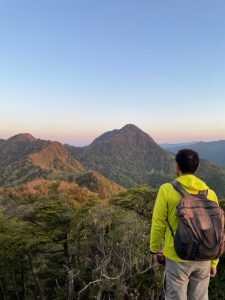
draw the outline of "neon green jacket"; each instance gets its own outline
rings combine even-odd
[[[168,225],[167,221],[167,214],[170,225],[175,232],[178,226],[179,219],[176,214],[176,207],[181,199],[181,194],[175,190],[173,186],[169,183],[164,183],[159,189],[157,197],[154,205],[152,221],[150,239],[150,250],[155,253],[162,250],[165,257],[171,260],[179,262],[186,262],[177,256],[174,247],[174,240]],[[208,193],[207,198],[218,203],[217,197],[214,191],[208,188],[208,186],[200,179],[193,175],[183,175],[175,179],[175,180],[180,182],[187,191],[188,192],[196,195],[199,191],[208,189]],[[218,263],[219,259],[216,259],[211,262],[211,267],[216,267]]]

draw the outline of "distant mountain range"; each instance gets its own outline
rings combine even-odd
[[[174,154],[162,148],[147,134],[134,125],[128,124],[122,128],[107,132],[95,139],[89,146],[83,147],[76,147],[55,142],[36,139],[29,134],[19,134],[7,140],[0,140],[0,186],[6,186],[15,185],[39,178],[51,179],[53,180],[58,179],[72,182],[75,181],[82,187],[88,188],[91,191],[99,194],[102,198],[110,196],[126,188],[132,187],[139,184],[148,184],[154,187],[158,187],[162,183],[173,180],[175,176],[174,165]],[[217,191],[219,195],[225,197],[225,167],[202,159],[198,175]]]
[[[186,149],[187,147],[196,151],[199,153],[200,158],[209,160],[220,164],[225,165],[225,140],[219,140],[221,141],[204,142],[202,141],[194,143],[186,144],[179,144],[168,147],[167,146],[167,150],[176,153],[181,149],[185,147]]]
[[[173,148],[186,148],[195,143],[197,142],[188,142],[186,143],[167,143],[159,144],[161,148],[162,147],[164,149],[169,150]]]

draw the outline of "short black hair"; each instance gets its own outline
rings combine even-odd
[[[199,165],[199,157],[198,153],[190,149],[182,149],[181,151],[180,149],[176,155],[175,159],[182,173],[186,173],[193,174],[197,169]]]

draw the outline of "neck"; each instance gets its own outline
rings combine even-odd
[[[194,174],[188,173],[184,173],[180,172],[179,176],[188,175],[192,175]]]

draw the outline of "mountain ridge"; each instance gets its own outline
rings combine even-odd
[[[47,180],[42,183],[53,180],[59,180],[66,183],[67,182],[79,184],[81,188],[86,189],[99,196],[99,198],[104,199],[114,196],[119,192],[125,190],[125,189],[102,175],[94,171],[90,172],[87,177],[88,171],[82,164],[72,157],[64,146],[60,143],[61,142],[37,139],[29,134],[18,134],[4,141],[4,142],[0,147],[0,187],[9,186],[21,186],[29,182],[31,187],[36,180]]]
[[[187,147],[194,150],[198,152],[200,157],[200,158],[212,161],[216,163],[221,164],[225,166],[225,140],[220,140],[216,141],[209,141],[211,142],[200,141],[192,144]],[[181,149],[183,147],[177,146],[168,149],[168,151],[170,151],[173,153],[175,153]]]
[[[147,184],[157,189],[162,183],[174,181],[175,176],[175,167],[174,154],[162,148],[146,133],[133,124],[128,124],[120,129],[116,129],[104,133],[95,139],[89,146],[81,147],[76,147],[55,142],[36,139],[31,134],[20,134],[12,137],[0,144],[0,185],[13,185],[38,178],[70,180],[75,180],[80,177],[87,186],[91,184],[98,186],[104,186],[102,189],[106,195],[106,186],[111,185],[108,182],[102,183],[101,175],[119,185],[128,188],[141,184]],[[219,195],[225,197],[225,167],[202,159],[197,175],[208,183],[210,187],[215,188]],[[111,188],[117,190],[116,186]],[[95,170],[99,175],[95,175]],[[88,179],[90,182],[84,182]]]
[[[4,141],[0,146],[0,185],[18,184],[32,179],[41,177],[45,178],[49,176],[61,175],[65,172],[72,172],[78,174],[84,171],[86,169],[77,161],[71,157],[63,145],[58,142],[53,142],[39,139],[35,139],[31,134],[18,134]]]

